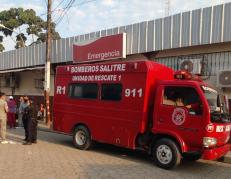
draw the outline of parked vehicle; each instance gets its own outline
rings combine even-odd
[[[125,61],[59,66],[56,73],[54,103],[54,130],[73,135],[73,144],[79,149],[85,150],[89,149],[94,141],[111,144],[132,149],[141,149],[147,151],[152,157],[156,165],[162,168],[169,169],[178,165],[183,157],[192,160],[196,160],[200,158],[208,160],[215,160],[225,155],[230,149],[230,144],[227,143],[229,139],[231,126],[227,103],[224,97],[211,87],[199,78],[184,71],[175,72],[171,69],[163,65],[150,61],[144,61]]]

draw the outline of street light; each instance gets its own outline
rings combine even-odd
[[[25,44],[23,39],[21,35],[22,34],[20,34],[12,29],[9,28],[2,24],[0,24],[0,28],[8,29],[9,30],[16,33],[17,34],[18,34],[22,42],[22,46],[25,47]]]

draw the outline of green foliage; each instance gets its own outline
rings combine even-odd
[[[16,37],[16,43],[17,41],[15,48],[18,48],[23,47],[27,40],[26,36],[31,35],[35,36],[37,37],[37,39],[34,43],[46,42],[46,37],[47,23],[43,19],[38,16],[36,16],[36,12],[32,9],[28,9],[24,10],[23,8],[10,8],[12,9],[1,11],[0,14],[0,24],[2,24],[9,29],[4,28],[0,28],[0,32],[3,32],[4,36],[12,36],[12,32],[13,33],[10,29],[14,30],[22,26],[27,28],[26,29],[26,33],[25,34],[20,32],[20,36],[19,33]],[[51,26],[52,38],[53,40],[60,39],[60,37],[59,33],[55,31],[56,24],[52,22]],[[0,43],[0,52],[4,51],[4,46]]]
[[[17,49],[23,47],[26,40],[27,40],[26,36],[22,33],[21,33],[17,35],[16,38],[16,43],[15,48]]]
[[[0,52],[3,52],[5,49],[3,45],[2,44],[1,42],[0,45]]]

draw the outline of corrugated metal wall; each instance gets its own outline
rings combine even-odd
[[[158,58],[154,60],[157,62],[163,64],[172,68],[175,70],[179,70],[179,64],[181,60],[188,59],[197,59],[200,60],[201,58],[206,65],[206,74],[204,75],[210,75],[214,76],[216,75],[218,71],[223,70],[231,69],[231,51],[229,52],[222,52],[216,53],[192,55],[188,56],[169,57],[163,58]]]
[[[96,37],[111,35],[124,32],[127,32],[127,53],[128,55],[132,54],[163,50],[173,48],[186,47],[190,46],[207,44],[231,41],[231,3],[186,12],[163,18],[139,23],[105,30],[58,40],[52,42],[52,63],[56,63],[72,61],[72,46],[75,41],[82,41],[92,39]],[[32,66],[40,65],[44,64],[45,58],[45,44],[43,43],[24,48],[17,50],[6,52],[0,54],[0,70],[2,70]]]

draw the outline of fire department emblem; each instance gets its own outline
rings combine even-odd
[[[185,121],[186,116],[185,115],[185,110],[181,108],[176,108],[173,112],[172,116],[172,120],[175,125],[182,125]]]

